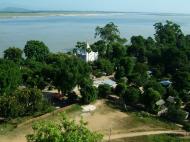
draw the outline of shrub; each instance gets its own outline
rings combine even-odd
[[[86,86],[82,86],[82,89],[81,87],[80,91],[82,98],[81,100],[83,104],[89,104],[97,99],[97,91],[95,87],[91,85],[84,85]]]
[[[126,104],[134,105],[138,103],[139,103],[141,92],[140,94],[140,90],[134,87],[129,87],[126,92],[124,96],[123,97]]]
[[[127,87],[128,86],[124,83],[120,83],[116,86],[115,91],[116,95],[121,96],[122,96],[126,93]]]
[[[190,123],[187,122],[183,124],[183,129],[189,132],[190,132]]]
[[[186,113],[182,110],[175,107],[175,106],[171,106],[168,108],[168,112],[164,115],[165,118],[173,122],[182,123],[183,123],[186,117]]]
[[[28,88],[21,90],[17,90],[13,95],[9,96],[1,96],[0,99],[0,116],[7,118],[16,118],[16,117],[32,115],[38,114],[50,111],[50,107],[48,103],[43,97],[41,91],[35,88],[31,89],[29,88]]]
[[[98,88],[98,94],[100,98],[107,98],[109,94],[110,95],[112,93],[110,85],[104,84],[102,86],[101,84]]]

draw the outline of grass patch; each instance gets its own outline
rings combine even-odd
[[[18,125],[28,120],[35,118],[44,114],[45,114],[45,112],[43,113],[34,113],[36,114],[32,116],[20,117],[13,119],[12,119],[7,122],[0,124],[0,135],[6,135],[7,133],[12,131],[16,129],[14,128],[17,128],[17,124]],[[52,114],[46,118],[41,120],[38,121],[48,120],[52,120],[55,121],[60,119],[60,113],[54,113],[52,112]],[[65,110],[66,113],[69,114],[70,114],[77,111],[81,110],[81,107],[78,105],[72,105],[71,108]],[[47,112],[47,113],[50,112],[54,110],[53,106],[50,111],[49,109]],[[30,125],[32,125],[31,123]]]
[[[71,105],[73,106],[65,111],[67,114],[75,112],[80,111],[82,110],[81,106],[77,104],[73,104],[75,105]]]
[[[133,112],[135,113],[131,113],[131,115],[137,122],[141,122],[142,123],[147,124],[152,127],[159,127],[167,129],[172,129],[170,130],[176,129],[174,130],[179,129],[180,129],[175,123],[169,122],[160,118],[156,116],[148,115],[148,113],[138,112]]]
[[[16,126],[12,124],[8,123],[4,123],[0,125],[0,135],[4,135],[8,132],[12,131]]]
[[[190,139],[184,139],[179,137],[175,135],[155,135],[151,136],[145,136],[130,138],[121,139],[110,141],[113,142],[189,142],[190,140]]]

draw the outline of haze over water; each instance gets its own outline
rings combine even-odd
[[[142,35],[146,37],[153,36],[155,31],[153,25],[157,22],[163,22],[167,20],[170,20],[177,23],[177,24],[181,25],[182,29],[185,34],[190,34],[190,15],[166,14],[137,13],[72,13],[47,13],[43,15],[39,14],[22,14],[22,13],[14,15],[8,14],[0,15],[0,56],[4,50],[11,46],[19,47],[20,48],[24,48],[26,41],[31,40],[40,40],[44,42],[48,46],[52,52],[63,52],[69,51],[74,48],[77,41],[85,41],[91,43],[96,40],[94,38],[95,28],[98,26],[102,26],[110,22],[114,22],[119,28],[122,36],[127,38],[129,40],[131,36],[136,35]]]

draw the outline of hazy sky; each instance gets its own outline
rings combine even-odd
[[[190,13],[190,0],[0,0],[0,8],[11,7],[18,7],[30,9],[43,10],[79,10],[86,11],[90,10],[97,11],[114,11],[141,12],[161,12],[182,13]]]

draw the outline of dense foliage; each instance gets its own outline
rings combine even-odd
[[[12,47],[8,48],[8,49],[4,51],[4,59],[11,60],[17,63],[19,63],[22,59],[22,55],[23,51],[19,48]]]
[[[102,140],[103,136],[100,134],[95,132],[91,132],[90,130],[86,128],[86,123],[81,120],[79,124],[78,124],[74,121],[69,120],[66,116],[67,115],[63,115],[62,119],[60,124],[59,124],[52,122],[44,122],[38,123],[33,126],[34,134],[30,135],[27,136],[27,138],[28,142],[99,142]]]
[[[28,41],[25,46],[24,50],[25,56],[28,58],[26,59],[31,59],[39,61],[44,61],[49,52],[49,50],[47,46],[42,42],[33,40],[29,41]]]
[[[20,69],[14,62],[6,60],[0,59],[0,96],[3,95],[8,95],[12,93],[19,85],[21,81],[21,74]]]
[[[49,105],[47,101],[45,100],[44,99],[42,94],[41,91],[35,88],[26,88],[24,89],[16,90],[12,95],[8,96],[1,96],[0,99],[0,116],[6,118],[14,118],[22,116],[33,115],[35,115],[47,112],[49,108]]]

